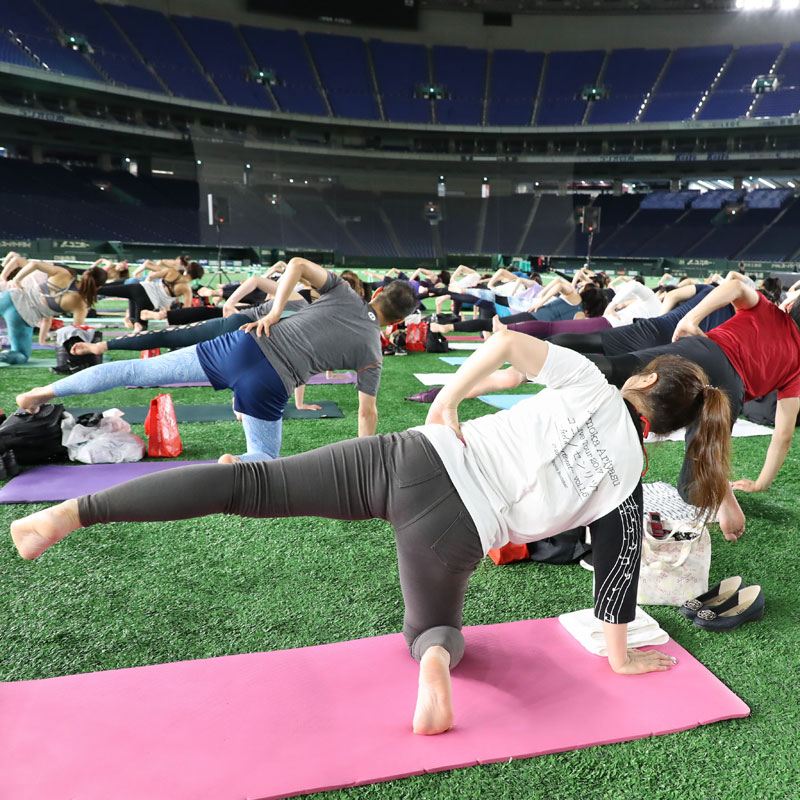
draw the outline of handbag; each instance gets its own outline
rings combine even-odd
[[[687,520],[663,521],[669,532],[662,539],[654,538],[649,528],[649,521],[645,523],[637,603],[647,605],[666,605],[679,607],[686,601],[707,591],[711,557],[711,539],[707,526],[701,522]]]
[[[182,444],[179,434],[176,416],[170,393],[165,393],[157,396],[151,400],[150,408],[144,424],[145,433],[148,437],[148,457],[177,457],[182,451]]]

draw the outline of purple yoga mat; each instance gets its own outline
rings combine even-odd
[[[52,465],[36,467],[25,472],[8,482],[0,491],[0,503],[58,502],[85,494],[96,492],[135,478],[178,467],[216,462],[210,461],[146,461],[132,463],[81,465]]]
[[[356,372],[346,372],[344,373],[334,373],[334,378],[328,379],[323,372],[313,376],[307,381],[307,385],[317,385],[356,384]]]
[[[336,377],[329,379],[323,373],[313,376],[307,381],[307,385],[333,385],[340,384],[347,385],[356,383],[356,372],[347,372],[345,373],[340,373],[338,378]],[[209,387],[211,383],[205,382],[177,382],[179,383],[163,384],[158,388],[176,388],[199,387]],[[135,385],[128,385],[124,388],[151,388]]]

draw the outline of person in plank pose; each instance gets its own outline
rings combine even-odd
[[[507,544],[535,541],[573,527],[587,524],[592,531],[595,577],[595,615],[602,620],[611,672],[633,674],[670,669],[675,660],[659,651],[627,649],[627,623],[634,620],[642,539],[642,418],[659,434],[699,421],[690,454],[698,466],[692,501],[712,514],[727,491],[729,406],[723,391],[710,387],[703,371],[683,358],[667,357],[655,360],[629,379],[621,391],[609,385],[598,369],[582,355],[518,333],[504,332],[493,337],[469,358],[433,404],[425,425],[400,433],[347,440],[297,455],[253,463],[204,465],[174,469],[65,502],[12,523],[11,534],[21,557],[33,559],[77,528],[119,521],[158,522],[222,513],[257,518],[312,516],[350,520],[385,519],[394,527],[405,612],[403,630],[411,654],[419,663],[419,686],[412,727],[419,734],[440,734],[452,727],[454,715],[450,673],[463,656],[462,609],[469,579],[487,550]],[[511,409],[459,424],[458,405],[471,388],[507,361],[548,388]]]
[[[34,413],[40,405],[56,397],[99,392],[125,385],[158,386],[164,383],[209,381],[216,390],[231,389],[234,393],[234,410],[241,414],[248,450],[240,457],[224,454],[225,460],[277,458],[280,448],[282,415],[290,393],[314,375],[327,370],[349,369],[357,371],[356,387],[359,393],[358,435],[374,434],[378,417],[376,400],[382,369],[380,327],[403,320],[416,306],[416,297],[408,283],[393,281],[369,305],[339,276],[305,259],[293,258],[280,282],[270,313],[238,330],[151,359],[116,361],[91,367],[47,386],[38,387],[17,397],[18,406]],[[303,278],[320,292],[320,298],[288,318],[280,319],[294,286]]]

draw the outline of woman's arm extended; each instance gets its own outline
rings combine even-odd
[[[236,305],[239,300],[255,290],[260,290],[271,297],[275,296],[279,286],[278,282],[262,276],[251,276],[240,283],[239,287],[235,290],[225,302],[223,306],[223,316],[227,317],[236,312]],[[294,300],[302,297],[293,291],[288,299]]]
[[[39,270],[54,278],[67,279],[66,287],[73,277],[69,270],[51,263],[42,261],[28,261],[20,270],[14,278],[14,282],[19,283],[26,277],[34,271]]]
[[[762,470],[757,480],[740,479],[732,482],[732,488],[737,491],[742,491],[750,493],[765,491],[769,488],[777,475],[791,447],[798,414],[800,410],[800,398],[792,397],[778,400],[776,409],[775,426]]]
[[[547,357],[549,345],[540,339],[511,331],[504,331],[494,335],[469,357],[435,399],[427,416],[426,424],[442,424],[450,426],[461,437],[457,411],[459,403],[468,396],[473,388],[502,366],[506,361],[510,362],[513,369],[524,375],[538,375]]]
[[[757,290],[736,279],[731,279],[717,287],[712,291],[696,306],[687,313],[677,324],[673,337],[673,342],[686,336],[706,336],[698,326],[708,315],[725,306],[732,303],[737,310],[754,308],[757,304],[760,296]]]
[[[581,301],[580,295],[572,284],[568,281],[556,276],[536,298],[533,303],[531,308],[536,311],[549,300],[560,293],[568,303],[569,302],[573,305],[578,305]]]

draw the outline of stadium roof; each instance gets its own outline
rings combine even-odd
[[[563,14],[645,14],[731,12],[739,13],[741,9],[735,0],[420,0],[421,9],[501,13],[556,15]],[[780,2],[776,0],[773,5],[777,11]]]

